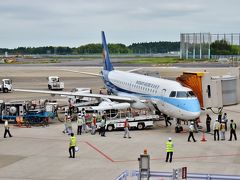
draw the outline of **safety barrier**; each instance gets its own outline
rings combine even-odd
[[[192,173],[187,173],[187,179],[193,179],[212,180],[240,180],[240,176],[234,175],[228,175],[214,174],[210,174]],[[173,172],[166,172],[150,171],[150,179],[159,178],[173,178]],[[127,177],[136,177],[138,180],[139,178],[139,171],[128,171],[126,170],[118,176],[115,180],[127,180]]]

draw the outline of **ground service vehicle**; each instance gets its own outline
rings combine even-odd
[[[100,122],[102,118],[101,118],[104,114],[106,117],[106,122],[105,126],[106,130],[111,131],[117,129],[123,129],[124,127],[124,123],[126,119],[127,116],[130,128],[133,128],[141,130],[145,128],[151,127],[154,125],[154,121],[156,121],[160,120],[160,119],[159,115],[152,114],[148,111],[142,110],[119,110],[115,109],[107,110],[103,112],[99,111],[95,111],[85,108],[86,112],[86,116],[85,117],[86,123],[91,124],[92,115],[93,113],[96,115],[97,119],[97,129],[99,129],[101,123]]]
[[[57,76],[49,76],[48,79],[48,89],[51,90],[63,90],[64,88],[64,82],[61,82],[59,77]]]
[[[10,91],[12,91],[12,81],[9,79],[2,79],[2,81],[0,85],[0,91],[1,91],[5,93],[6,93]]]
[[[41,104],[39,103],[34,103],[37,101],[22,101],[6,102],[6,103],[0,100],[0,121],[3,120],[7,119],[14,122],[20,117],[22,117],[24,121],[28,123],[29,125],[38,124],[48,123],[49,119],[54,119],[57,115],[57,104],[55,103],[51,103],[45,102]]]

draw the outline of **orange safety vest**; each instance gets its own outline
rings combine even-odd
[[[93,125],[96,125],[96,118],[93,118],[93,122],[92,120]]]

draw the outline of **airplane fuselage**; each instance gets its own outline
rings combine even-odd
[[[191,120],[196,118],[200,116],[200,106],[197,97],[193,95],[192,90],[183,86],[179,83],[175,81],[143,75],[134,73],[130,73],[116,70],[108,71],[103,71],[103,79],[106,86],[113,94],[124,96],[131,97],[136,100],[140,108],[146,107],[148,103],[145,101],[149,101],[159,109],[162,113],[167,114],[173,117],[187,120]]]

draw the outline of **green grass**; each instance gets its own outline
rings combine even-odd
[[[179,59],[170,57],[159,57],[155,58],[142,58],[138,60],[129,60],[123,61],[123,63],[134,64],[167,64],[171,63],[186,62],[190,62],[188,61]]]

